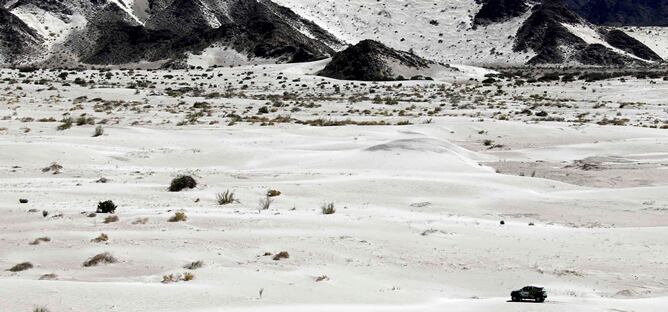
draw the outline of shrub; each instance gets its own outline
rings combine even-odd
[[[147,223],[149,219],[147,218],[139,218],[132,222],[133,225],[143,224],[146,224]]]
[[[55,162],[54,162],[50,165],[42,169],[42,172],[51,172],[54,174],[58,174],[62,172],[63,166]]]
[[[47,273],[49,274],[44,274],[38,279],[41,280],[53,280],[57,279],[58,276],[56,274],[52,273]]]
[[[173,216],[167,221],[172,222],[179,222],[186,221],[187,219],[187,217],[185,213],[183,212],[176,212],[174,216]]]
[[[185,269],[194,270],[201,268],[204,266],[204,262],[200,260],[198,261],[192,262],[184,266]]]
[[[91,240],[91,242],[99,243],[101,242],[105,242],[109,240],[109,238],[107,234],[103,233],[102,232],[99,236]]]
[[[33,312],[49,312],[51,311],[47,308],[43,306],[38,306],[40,307],[35,307],[33,308]]]
[[[94,256],[85,261],[83,264],[84,267],[88,267],[95,266],[101,263],[104,264],[111,263],[115,263],[119,261],[109,253],[105,252],[106,253],[101,253]]]
[[[288,259],[290,257],[288,252],[286,251],[282,251],[278,253],[277,253],[272,259],[276,261],[283,259]]]
[[[101,125],[97,125],[94,131],[93,137],[98,137],[103,135],[104,134],[104,130],[102,126]]]
[[[73,124],[73,121],[71,117],[66,117],[68,118],[63,118],[61,121],[61,123],[57,128],[58,131],[66,130],[71,128]]]
[[[233,203],[236,201],[234,197],[234,192],[229,192],[231,191],[227,190],[223,193],[218,193],[216,197],[217,203],[220,205],[224,205]]]
[[[52,240],[48,237],[40,237],[31,242],[30,245],[37,245],[41,243],[42,242],[49,242]]]
[[[107,224],[110,223],[117,222],[119,221],[119,217],[115,215],[110,215],[112,216],[108,216],[104,219],[103,223]]]
[[[8,269],[8,271],[13,272],[18,272],[27,270],[33,268],[33,265],[29,262],[25,262],[14,265],[12,268]]]
[[[187,188],[191,189],[196,187],[197,186],[197,182],[196,181],[193,177],[185,175],[179,175],[171,181],[171,183],[169,189],[170,192],[178,192],[182,190]]]
[[[280,191],[272,189],[270,189],[269,191],[268,189],[267,196],[269,197],[273,197],[280,196],[282,193]]]
[[[117,207],[111,200],[106,200],[108,201],[100,202],[99,201],[96,212],[99,213],[115,213],[115,211]]]
[[[28,203],[29,202],[28,199],[22,199],[24,198],[20,199],[19,198],[19,203],[24,204]]]
[[[195,278],[194,274],[189,272],[184,272],[186,273],[175,275],[174,274],[164,275],[163,278],[162,283],[173,283],[181,281],[190,281],[194,279]]]
[[[321,208],[324,215],[330,215],[335,213],[336,211],[335,206],[334,208],[334,203],[324,203]]]

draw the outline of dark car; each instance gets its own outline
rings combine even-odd
[[[526,286],[519,290],[515,290],[511,292],[511,299],[513,302],[517,302],[525,300],[534,300],[537,302],[544,302],[547,297],[547,294],[543,287],[530,286]]]

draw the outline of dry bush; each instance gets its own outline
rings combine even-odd
[[[54,174],[58,174],[62,172],[63,168],[64,167],[55,162],[54,162],[50,165],[42,169],[42,172],[51,172]]]
[[[116,208],[117,210],[117,205],[112,202],[114,201],[108,200],[107,201],[101,202],[98,203],[96,212],[99,213],[115,213]]]
[[[56,280],[58,276],[56,274],[52,273],[47,273],[49,274],[45,274],[40,277],[39,280]]]
[[[99,236],[93,239],[91,239],[91,242],[98,243],[103,242],[107,242],[109,239],[108,235],[104,233],[101,233]]]
[[[195,270],[201,268],[204,266],[204,262],[200,260],[189,263],[183,267],[186,269],[193,270]]]
[[[174,216],[173,216],[167,221],[172,222],[179,222],[186,221],[187,219],[185,212],[176,212]]]
[[[34,240],[35,241],[30,242],[30,245],[37,245],[41,243],[42,242],[49,242],[52,240],[48,237],[40,237]]]
[[[104,130],[102,126],[101,125],[97,125],[94,131],[93,137],[98,137],[103,135],[104,134]]]
[[[33,312],[50,312],[50,310],[44,306],[38,306],[40,307],[35,307],[33,308]]]
[[[325,275],[321,275],[323,276],[316,277],[315,281],[318,282],[329,280],[329,277]]]
[[[83,263],[83,267],[88,267],[95,266],[99,264],[102,264],[115,263],[119,261],[109,253],[105,251],[105,253],[98,254],[90,258]]]
[[[267,191],[267,196],[269,197],[273,197],[280,196],[282,193],[280,191],[272,189],[271,189]]]
[[[223,193],[218,193],[216,197],[217,202],[219,205],[223,205],[230,204],[239,201],[234,198],[234,192],[229,192],[231,191],[227,190]]]
[[[288,252],[286,251],[282,251],[278,253],[272,258],[272,259],[276,261],[283,259],[288,259],[290,256]]]
[[[146,224],[147,223],[149,219],[147,218],[139,218],[135,220],[131,223],[134,225],[142,224]]]
[[[119,217],[115,215],[110,215],[112,216],[108,216],[104,219],[103,223],[107,224],[110,223],[117,222],[119,221]]]
[[[273,202],[273,200],[271,197],[267,196],[264,198],[260,199],[259,204],[259,209],[262,210],[268,210]]]
[[[334,203],[329,202],[331,203],[324,203],[321,208],[322,210],[322,214],[326,215],[330,215],[335,213],[336,211],[334,204]]]
[[[174,283],[182,281],[190,281],[194,279],[195,278],[194,274],[189,272],[186,272],[182,274],[173,275],[175,274],[164,275],[163,278],[162,283],[168,284],[169,283]]]
[[[12,268],[11,268],[6,271],[14,272],[18,272],[23,271],[30,269],[32,269],[34,266],[29,262],[25,262],[14,265]]]
[[[178,192],[182,190],[187,188],[190,189],[194,188],[198,185],[196,181],[193,177],[185,175],[179,175],[171,181],[171,183],[169,189],[170,192]]]

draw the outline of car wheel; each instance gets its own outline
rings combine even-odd
[[[541,303],[544,302],[545,299],[541,297],[540,297],[536,299],[536,303],[537,302]]]
[[[520,301],[519,297],[515,296],[514,296],[510,299],[514,302],[516,302]]]

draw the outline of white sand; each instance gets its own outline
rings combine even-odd
[[[585,84],[529,86],[510,90],[494,100],[499,107],[478,104],[479,117],[468,116],[471,109],[450,107],[453,99],[437,89],[467,90],[468,85],[451,85],[449,81],[366,84],[340,82],[304,75],[324,65],[319,63],[292,67],[288,65],[247,67],[188,72],[135,71],[136,79],[157,82],[155,89],[127,90],[127,71],[107,80],[90,71],[69,76],[69,82],[80,75],[98,82],[97,88],[65,86],[57,79],[44,85],[1,82],[0,132],[0,311],[30,311],[33,306],[46,306],[52,311],[589,311],[659,311],[668,304],[668,185],[658,179],[643,187],[587,187],[536,177],[501,174],[481,163],[545,161],[567,164],[586,157],[611,156],[652,164],[654,171],[667,169],[668,130],[635,127],[630,124],[653,118],[668,121],[662,96],[668,91],[667,83],[637,80]],[[268,101],[247,97],[283,93],[322,94],[315,107],[290,112],[294,104],[268,115],[288,114],[300,120],[319,118],[365,120],[411,121],[414,125],[320,127],[292,124],[264,126],[242,122],[229,126],[226,111],[251,116]],[[544,93],[551,97],[576,98],[577,109],[544,106],[553,116],[568,116],[583,111],[612,116],[615,110],[632,119],[628,126],[574,125],[570,122],[531,122],[528,118],[508,113],[529,105],[512,97]],[[20,121],[24,117],[60,119],[68,111],[75,117],[85,112],[99,120],[108,119],[103,137],[91,138],[94,126],[73,126],[71,130],[56,131],[57,122]],[[398,105],[373,104],[370,99],[351,104],[348,97],[368,91],[374,85],[380,95],[413,93],[437,96],[429,101],[403,101]],[[509,303],[509,291],[531,284],[545,286],[550,296],[545,304]],[[165,95],[166,89],[205,83],[206,92],[233,90],[230,98],[174,97]],[[162,275],[187,272],[181,267],[197,259],[205,262],[192,281],[162,285]],[[110,199],[118,205],[119,222],[104,224],[102,214],[91,219],[81,212],[94,212],[97,202]],[[177,193],[166,192],[170,179],[180,173],[192,173],[199,182],[198,188]],[[210,103],[212,114],[191,125],[177,126],[196,101]],[[81,263],[91,256],[106,251],[117,257],[118,263],[85,268]],[[269,210],[258,212],[258,202],[269,188],[282,191]],[[222,207],[215,203],[216,193],[233,189],[240,202]],[[128,101],[107,111],[95,111],[96,99]],[[4,270],[26,260],[35,268],[15,273]],[[166,220],[180,209],[187,213],[187,222],[171,223]],[[40,171],[54,161],[65,167],[60,175]],[[431,117],[415,113],[436,107],[447,102],[444,111]],[[290,258],[275,262],[262,254],[289,251]],[[320,210],[324,202],[334,202],[337,213],[324,216]],[[22,79],[53,78],[59,73],[30,73]],[[481,142],[488,137],[504,147],[487,150]],[[507,111],[511,121],[496,120],[491,112]],[[619,102],[642,101],[646,104],[619,109]],[[110,235],[107,243],[89,242],[101,233]],[[373,110],[372,116],[348,112],[352,109]],[[57,280],[38,280],[46,273],[57,273]],[[79,107],[71,101],[81,95],[89,96]],[[604,97],[607,108],[590,108]],[[52,241],[29,245],[42,235]],[[2,77],[19,77],[17,72],[2,71]],[[339,85],[344,95],[335,95],[331,84]],[[590,88],[610,88],[610,92],[592,93]],[[138,218],[149,218],[146,224],[132,224]],[[472,98],[463,97],[461,105],[474,103]],[[31,200],[28,204],[18,204],[19,197]],[[242,83],[250,85],[240,97]],[[109,183],[94,182],[104,176]],[[398,109],[409,113],[399,117]]]

